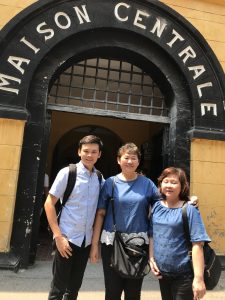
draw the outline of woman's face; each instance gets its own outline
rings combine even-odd
[[[179,200],[179,196],[181,189],[181,185],[179,179],[180,178],[176,175],[172,174],[170,175],[169,175],[162,180],[161,187],[161,193],[165,195],[167,199],[178,200]]]
[[[121,156],[121,157],[117,159],[118,163],[120,166],[123,173],[134,173],[136,170],[139,164],[138,156],[135,154],[130,154],[126,152]]]

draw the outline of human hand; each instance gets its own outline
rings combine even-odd
[[[72,257],[72,248],[71,248],[68,240],[65,236],[61,235],[57,237],[55,237],[56,246],[62,257],[64,257],[68,259],[71,255]]]
[[[190,195],[190,200],[188,201],[189,203],[190,204],[196,207],[197,209],[199,205],[199,200],[197,196],[196,195],[192,195],[191,197]]]
[[[197,278],[195,276],[192,284],[192,287],[194,295],[194,300],[198,300],[203,298],[206,292],[206,289],[204,281],[202,278]]]
[[[90,262],[93,263],[97,263],[99,261],[100,257],[99,245],[97,244],[93,244],[91,245],[90,256]]]
[[[154,259],[152,258],[151,257],[150,262],[151,272],[159,279],[163,278],[162,277],[161,273]]]

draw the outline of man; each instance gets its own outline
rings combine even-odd
[[[99,193],[101,186],[94,166],[101,154],[103,144],[99,138],[90,134],[81,139],[79,143],[78,154],[81,160],[77,165],[76,183],[71,194],[62,210],[60,218],[60,223],[58,224],[55,206],[59,198],[62,198],[66,188],[69,171],[69,166],[60,170],[50,190],[45,203],[45,209],[49,224],[53,233],[56,244],[56,250],[53,265],[53,278],[48,300],[73,300],[77,299],[78,293],[82,283],[84,273],[87,263],[89,255],[92,236],[92,229],[96,211]]]

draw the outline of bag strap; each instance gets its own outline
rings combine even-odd
[[[73,189],[76,182],[77,168],[76,164],[70,164],[69,167],[69,172],[68,176],[67,185],[64,194],[61,207],[58,213],[57,219],[59,223],[63,207],[64,207]]]
[[[101,188],[102,178],[102,173],[98,170],[96,168],[96,174],[97,174],[100,186]]]
[[[189,251],[193,250],[192,249],[192,245],[190,235],[188,219],[187,214],[187,203],[185,203],[182,208],[182,213],[183,227],[186,240]]]
[[[115,215],[114,200],[114,194],[115,180],[115,176],[114,176],[112,184],[112,191],[110,200],[112,208],[112,213],[113,221],[114,231],[116,231],[116,224]]]
[[[62,206],[64,207],[73,189],[76,182],[77,168],[76,164],[70,164],[69,167],[69,172],[67,184],[66,189],[64,193],[63,199],[62,202]]]
[[[137,239],[142,240],[145,244],[145,240],[144,237],[140,236],[136,236],[132,237],[126,240],[127,245],[130,241]]]
[[[67,185],[64,194],[62,202],[62,205],[60,211],[58,215],[58,223],[59,221],[63,207],[64,207],[70,195],[71,194],[76,182],[77,172],[77,165],[75,164],[69,164],[69,172],[68,176]],[[101,187],[102,177],[102,173],[98,170],[96,168],[96,173],[98,177],[100,187]]]
[[[67,184],[66,189],[64,193],[63,199],[62,202],[62,206],[66,206],[65,205],[73,189],[76,182],[77,170],[77,165],[75,164],[69,164],[69,172]],[[102,178],[102,173],[98,170],[96,170],[96,174],[97,174],[100,186],[101,186]]]

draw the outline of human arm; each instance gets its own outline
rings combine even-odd
[[[194,275],[193,283],[192,285],[194,296],[194,300],[197,300],[203,298],[205,294],[206,290],[204,279],[203,274],[204,276],[204,265],[203,242],[195,242],[193,243],[192,244],[192,260]]]
[[[154,238],[150,237],[149,242],[149,260],[152,273],[159,279],[162,278],[160,271],[155,261],[154,256],[153,243],[153,239]]]
[[[188,198],[191,199],[187,202],[197,208],[199,207],[199,200],[197,196],[193,195]]]
[[[99,259],[99,241],[103,223],[106,211],[105,209],[98,209],[96,213],[96,215],[93,230],[92,243],[90,253],[90,262],[92,263],[96,263]]]
[[[156,202],[160,201],[162,197],[159,191],[159,190],[153,182],[153,180],[152,182],[149,178],[149,188],[150,198],[151,202],[150,203],[152,207]]]
[[[155,208],[154,207],[151,209],[151,213],[149,221],[149,255],[149,261],[152,273],[159,279],[161,279],[162,278],[161,273],[155,261],[154,254],[154,248],[153,231],[153,222],[154,212]]]
[[[187,208],[188,222],[190,235],[190,239],[192,243],[192,257],[193,269],[194,273],[193,288],[194,296],[195,296],[194,300],[200,299],[204,296],[205,292],[205,286],[203,277],[204,273],[204,259],[203,248],[204,242],[209,242],[211,241],[205,229],[205,227],[199,211],[199,210],[192,206],[193,205],[188,205]]]
[[[55,206],[58,200],[58,198],[51,194],[48,194],[47,198],[44,205],[45,210],[49,225],[53,233],[54,238],[56,243],[56,246],[62,257],[69,258],[72,254],[72,250],[66,237],[62,235],[61,231],[59,227],[56,213]]]

